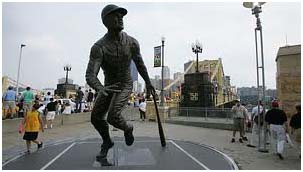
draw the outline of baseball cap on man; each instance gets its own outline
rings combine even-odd
[[[104,20],[104,18],[109,14],[116,11],[121,12],[119,13],[123,14],[123,16],[127,14],[127,10],[125,8],[119,7],[113,4],[108,4],[110,5],[105,6],[102,11],[101,16],[103,22]]]

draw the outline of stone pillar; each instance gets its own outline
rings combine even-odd
[[[147,104],[146,107],[146,118],[150,121],[157,121],[156,112],[154,104],[155,103],[151,101],[147,101],[146,104]],[[165,122],[165,121],[168,117],[168,112],[169,108],[168,106],[162,107],[158,105],[158,109],[161,122]]]
[[[280,102],[280,108],[284,110],[286,113],[288,117],[290,117],[296,112],[295,108],[295,104],[301,102],[301,45],[293,45],[295,46],[290,46],[280,47],[278,53],[276,60],[277,64],[277,77],[276,75],[277,83],[277,88],[278,98]]]

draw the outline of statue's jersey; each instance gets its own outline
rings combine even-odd
[[[105,78],[105,85],[110,85],[119,82],[125,87],[132,87],[132,81],[130,71],[130,65],[132,58],[132,52],[134,52],[135,45],[134,38],[130,37],[126,33],[122,32],[122,36],[120,41],[115,41],[117,42],[111,41],[109,40],[108,35],[106,35],[94,44],[101,47],[103,56],[101,67],[103,71]]]
[[[98,72],[100,67],[102,68],[105,78],[105,85],[110,85],[119,82],[122,88],[127,88],[132,89],[132,80],[130,72],[130,68],[131,60],[135,60],[134,61],[139,71],[143,71],[143,78],[147,77],[147,71],[140,54],[139,44],[135,39],[123,32],[122,31],[120,41],[114,41],[110,40],[109,35],[107,34],[95,43],[92,48],[90,56],[90,61],[87,68],[86,77],[89,85],[93,88],[97,90],[102,85],[98,79],[98,83],[92,79],[97,79],[96,75]]]

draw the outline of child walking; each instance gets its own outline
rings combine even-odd
[[[40,106],[39,104],[35,104],[31,107],[33,108],[29,111],[28,110],[24,119],[25,128],[25,132],[23,138],[26,142],[27,149],[27,153],[30,153],[31,143],[32,142],[36,143],[38,148],[38,149],[42,148],[43,144],[44,143],[38,140],[37,141],[39,131],[41,127],[42,132],[44,132],[42,118],[41,120],[40,114],[38,111],[38,110]]]

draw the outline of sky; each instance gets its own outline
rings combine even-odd
[[[243,7],[242,2],[123,2],[117,2],[116,5],[126,8],[129,12],[124,18],[124,31],[139,41],[142,56],[151,78],[157,75],[161,75],[161,68],[153,68],[154,47],[161,45],[161,37],[165,37],[165,64],[170,68],[171,78],[174,72],[183,72],[183,65],[190,60],[195,60],[196,56],[191,49],[191,44],[197,40],[203,44],[203,52],[199,56],[199,60],[214,59],[222,58],[224,74],[231,77],[231,84],[237,87],[250,86],[256,86],[256,67],[254,29],[256,25],[256,20],[249,9]],[[22,56],[20,72],[20,82],[37,89],[50,88],[55,88],[59,78],[65,77],[64,65],[69,64],[73,67],[68,77],[74,80],[74,84],[85,85],[85,74],[91,46],[108,31],[102,23],[100,15],[102,8],[110,2],[77,3],[67,2],[62,3],[56,2],[45,3],[33,2],[28,3],[22,2],[2,2],[2,76],[8,76],[16,80],[17,76],[20,48],[20,44],[27,44],[22,50]],[[287,45],[294,45],[301,44],[301,2],[268,2],[262,6],[261,20],[263,29],[265,84],[267,88],[276,89],[276,64],[275,60],[279,47]],[[103,83],[102,70],[98,76]]]

